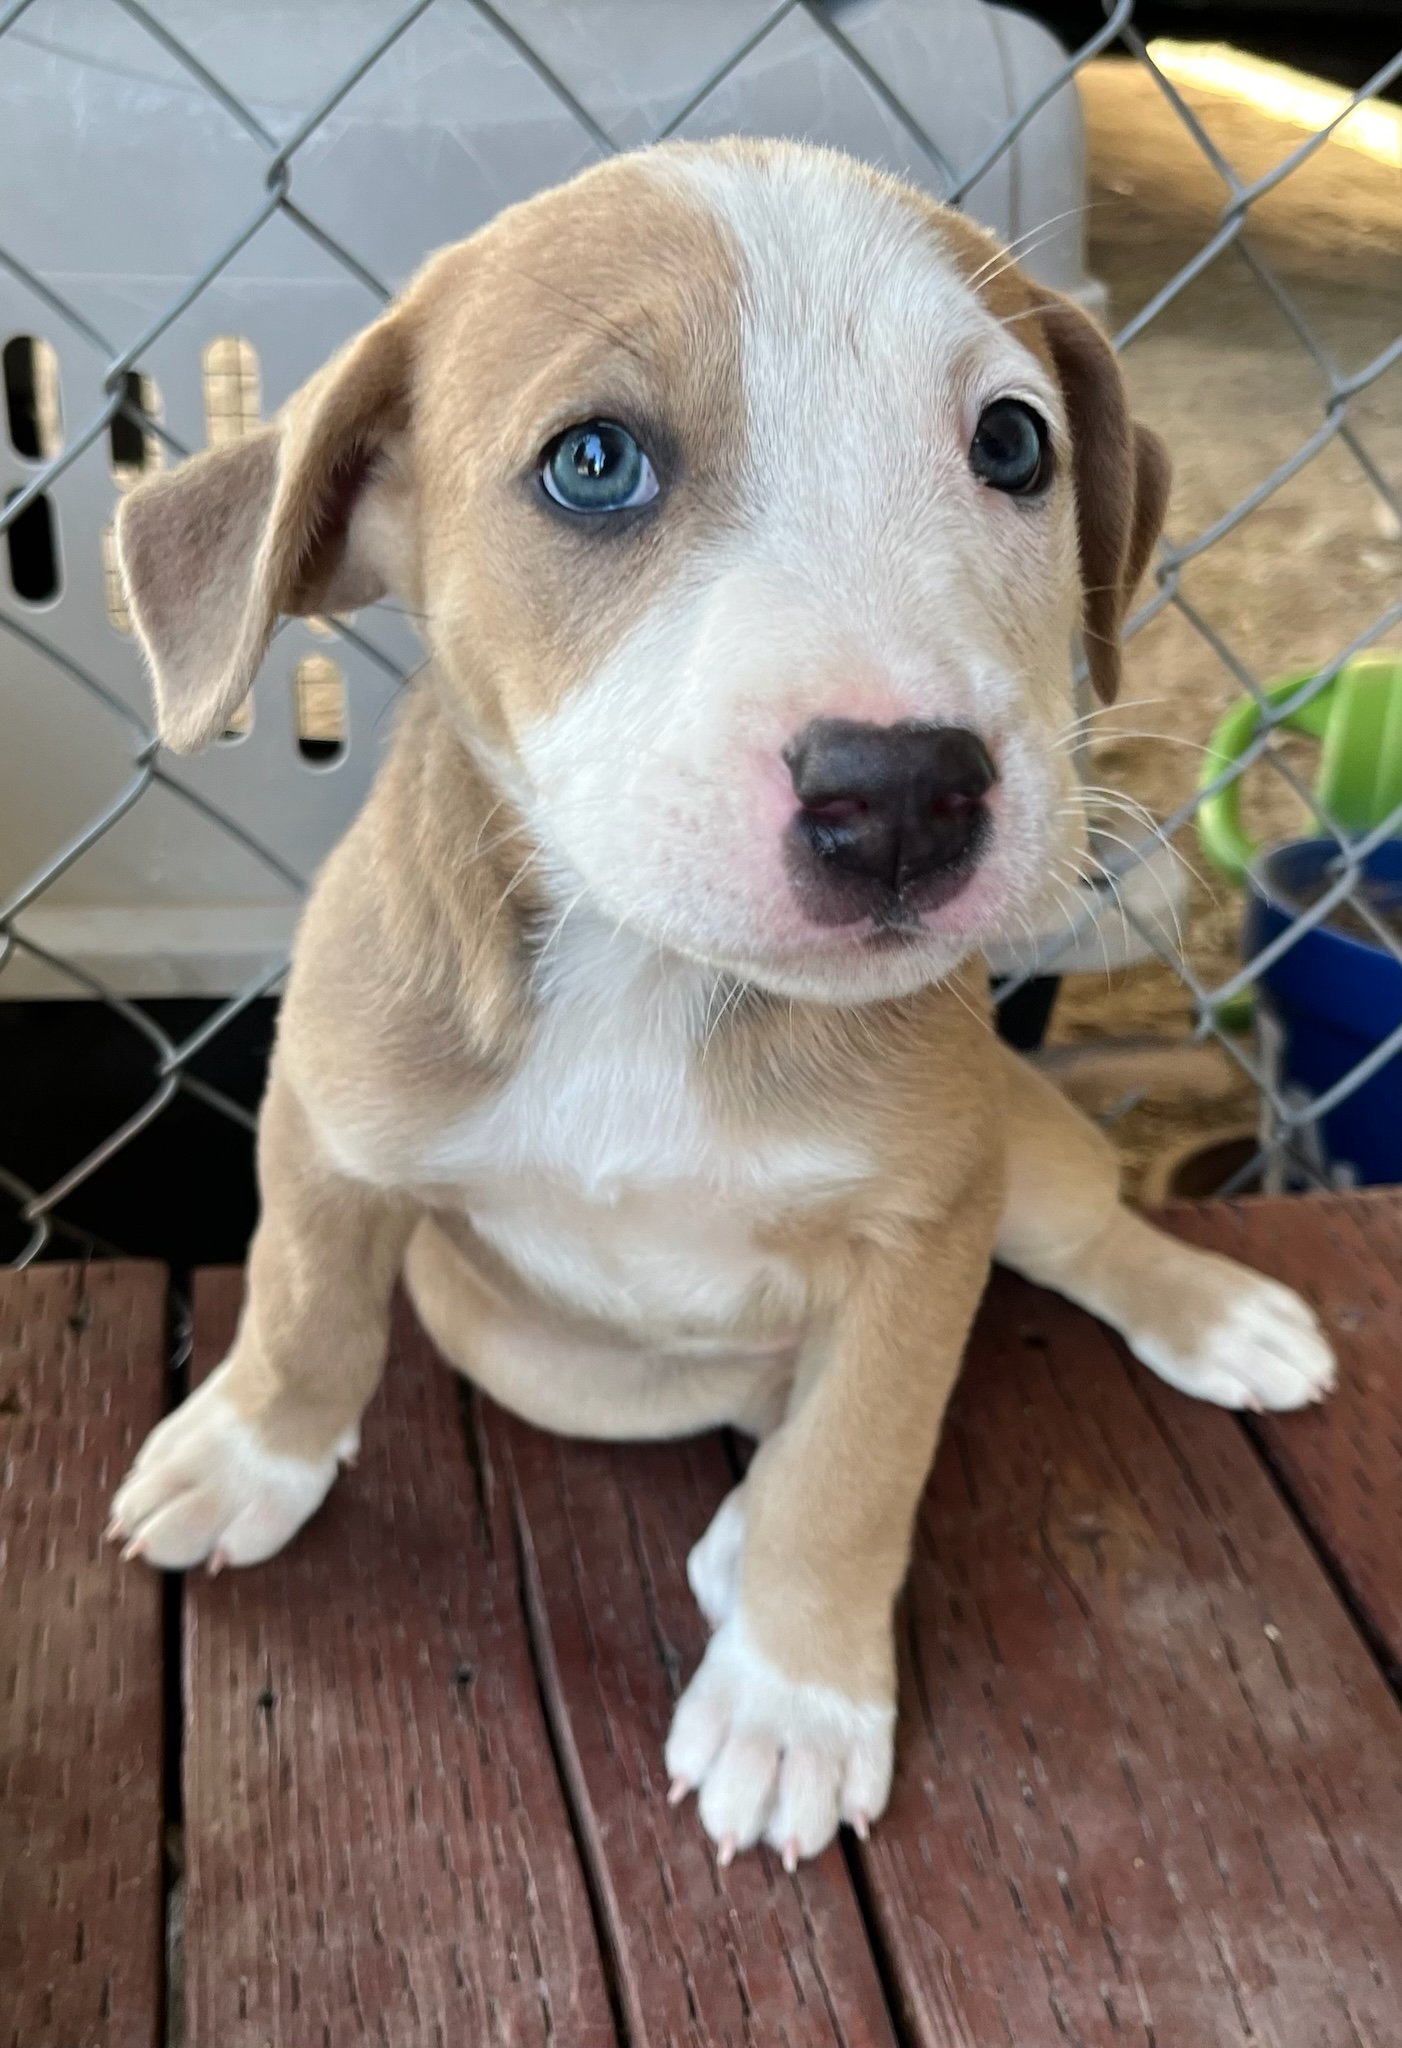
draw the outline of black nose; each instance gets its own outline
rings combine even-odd
[[[827,910],[845,909],[846,916],[827,915],[823,921],[849,921],[897,898],[909,909],[928,908],[947,898],[971,871],[988,824],[983,801],[997,777],[993,762],[978,735],[960,727],[931,727],[908,722],[885,726],[822,718],[805,727],[784,754],[800,807],[792,828],[798,848],[834,881],[848,877]]]

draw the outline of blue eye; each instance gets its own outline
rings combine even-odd
[[[558,504],[573,512],[589,514],[614,512],[647,504],[658,495],[658,482],[647,453],[624,427],[609,421],[591,420],[569,428],[549,444],[542,459],[541,478],[546,493]]]
[[[980,416],[968,457],[973,475],[997,490],[1019,496],[1036,495],[1050,479],[1051,467],[1049,439],[1045,422],[1031,407],[1018,399],[1001,399],[988,406]]]

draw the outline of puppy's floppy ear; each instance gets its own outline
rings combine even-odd
[[[1032,286],[1043,331],[1066,402],[1071,433],[1087,659],[1093,688],[1105,703],[1117,696],[1121,672],[1120,628],[1165,519],[1172,469],[1166,448],[1152,431],[1130,419],[1123,376],[1111,345],[1092,319],[1068,298]]]
[[[406,315],[397,308],[356,339],[291,400],[278,419],[245,439],[199,456],[135,489],[122,503],[116,524],[118,553],[129,609],[152,670],[160,737],[175,750],[192,751],[222,732],[251,686],[280,615],[354,608],[385,594],[408,560],[409,491],[395,459],[409,416],[410,345]]]

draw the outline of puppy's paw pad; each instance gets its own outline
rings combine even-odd
[[[272,1453],[230,1402],[221,1382],[226,1368],[221,1368],[150,1434],[113,1500],[109,1535],[125,1543],[125,1555],[139,1556],[164,1569],[186,1569],[207,1560],[216,1568],[260,1562],[277,1552],[320,1505],[335,1478],[342,1441],[327,1458],[315,1461]]]
[[[1190,1354],[1146,1341],[1135,1346],[1141,1357],[1164,1379],[1188,1393],[1233,1409],[1288,1411],[1322,1400],[1335,1387],[1336,1367],[1333,1352],[1314,1313],[1295,1292],[1275,1282],[1240,1269]]]
[[[724,1500],[701,1539],[693,1546],[687,1561],[687,1579],[703,1616],[714,1630],[730,1617],[736,1602],[744,1527],[743,1490],[737,1487]]]
[[[697,1789],[701,1821],[725,1860],[763,1839],[780,1852],[787,1868],[824,1850],[842,1822],[865,1829],[887,1804],[893,1764],[894,1706],[853,1700],[832,1687],[790,1681],[748,1643],[738,1614],[730,1617],[712,1639],[699,1670],[677,1706],[666,1747],[666,1763],[674,1784]]]

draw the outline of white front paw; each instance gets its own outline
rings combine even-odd
[[[229,1369],[227,1362],[150,1434],[113,1501],[108,1536],[126,1541],[125,1556],[140,1556],[165,1569],[184,1569],[208,1559],[212,1571],[224,1564],[245,1565],[259,1562],[279,1551],[324,1500],[341,1463],[354,1455],[357,1433],[351,1429],[328,1457],[316,1461],[271,1452],[254,1428],[239,1415],[223,1388]]]
[[[713,1635],[698,1671],[677,1706],[665,1750],[674,1804],[696,1789],[702,1824],[718,1845],[721,1864],[762,1839],[780,1851],[787,1869],[825,1849],[844,1820],[862,1835],[887,1804],[892,1773],[895,1708],[890,1702],[860,1702],[831,1687],[789,1680],[750,1644],[737,1612]]]
[[[1234,1409],[1287,1411],[1322,1400],[1335,1385],[1336,1369],[1333,1353],[1313,1311],[1294,1291],[1243,1268],[1233,1268],[1224,1287],[1219,1277],[1213,1291],[1219,1298],[1192,1344],[1159,1341],[1152,1333],[1132,1332],[1129,1339],[1138,1356],[1170,1384],[1191,1395]]]

